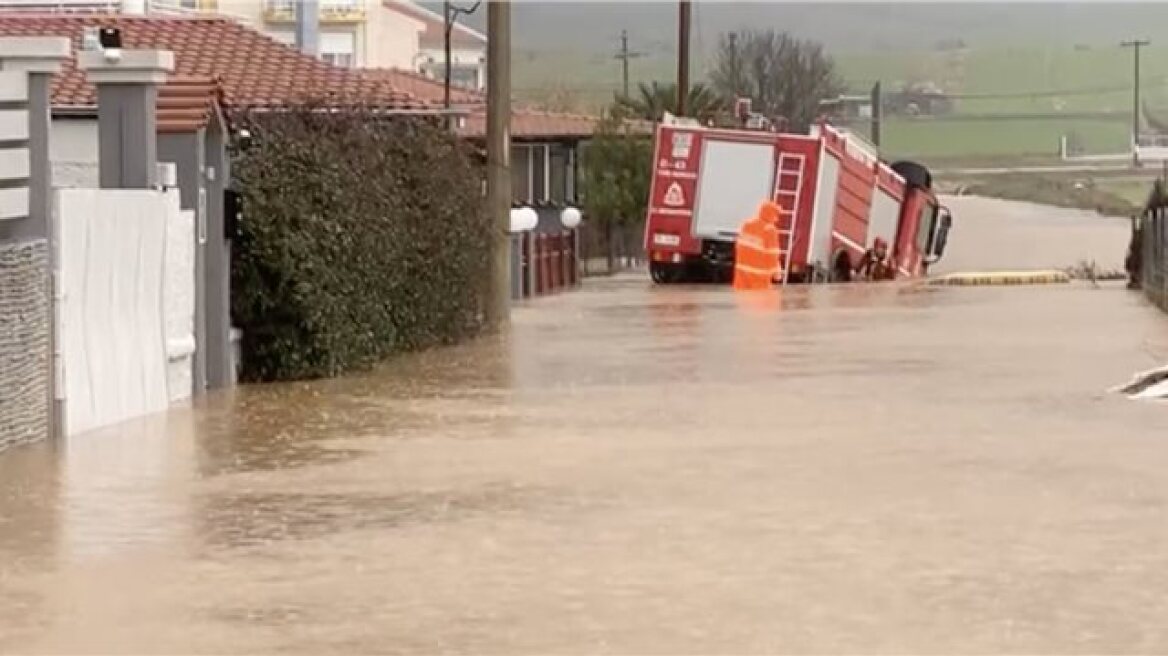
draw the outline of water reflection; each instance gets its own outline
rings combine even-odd
[[[71,653],[366,653],[401,650],[419,653],[1005,651],[1163,651],[1167,580],[1160,553],[1168,488],[1162,475],[1168,420],[1161,409],[1103,397],[1098,390],[1147,363],[1146,346],[1166,344],[1164,319],[1116,289],[935,290],[899,284],[790,289],[750,300],[718,288],[657,288],[627,276],[517,307],[510,331],[457,347],[404,356],[368,372],[330,381],[251,387],[207,396],[193,407],[71,440],[60,449],[17,450],[0,458],[0,651]]]

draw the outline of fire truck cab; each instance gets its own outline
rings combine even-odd
[[[755,213],[760,202],[769,198],[781,206],[779,282],[849,281],[856,265],[879,237],[888,244],[895,277],[921,276],[943,253],[951,224],[951,213],[940,205],[932,189],[931,175],[925,167],[911,162],[886,163],[880,160],[875,148],[855,135],[825,124],[817,125],[807,135],[752,130],[708,128],[691,120],[668,117],[657,128],[645,245],[654,282],[728,281],[733,273],[735,240],[742,223]]]

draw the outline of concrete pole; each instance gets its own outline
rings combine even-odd
[[[83,51],[78,54],[79,66],[98,89],[99,164],[100,186],[104,188],[154,188],[157,176],[157,158],[156,111],[158,86],[164,83],[174,67],[173,52],[158,50],[122,50],[120,58],[110,60],[102,51]]]
[[[489,325],[498,327],[508,323],[510,307],[510,265],[508,253],[511,202],[510,137],[511,100],[510,49],[511,7],[510,0],[498,0],[488,3],[488,43],[487,64],[488,68],[487,147],[487,200],[489,219],[492,225],[491,267],[486,306],[486,318]]]
[[[28,88],[28,190],[28,216],[25,221],[0,221],[12,234],[0,234],[2,239],[49,239],[46,278],[49,316],[44,324],[50,327],[48,339],[49,359],[47,377],[47,423],[49,436],[54,439],[63,435],[64,417],[64,402],[57,390],[57,383],[60,378],[56,313],[57,290],[53,274],[58,259],[51,238],[51,218],[52,214],[50,144],[51,120],[50,88],[52,77],[71,56],[71,44],[67,37],[2,37],[0,41],[0,70],[7,72],[26,72]]]

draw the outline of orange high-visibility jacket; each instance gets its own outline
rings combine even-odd
[[[743,224],[735,245],[735,254],[734,289],[745,290],[769,289],[779,272],[780,249],[777,225],[780,209],[775,203],[767,201],[762,204],[757,214]]]

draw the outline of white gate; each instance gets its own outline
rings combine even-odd
[[[76,434],[166,409],[169,403],[167,361],[167,309],[163,299],[166,270],[168,226],[179,225],[178,207],[172,195],[152,190],[113,190],[73,189],[57,191],[54,224],[58,252],[57,347],[59,352],[57,394],[64,402],[65,433]]]

